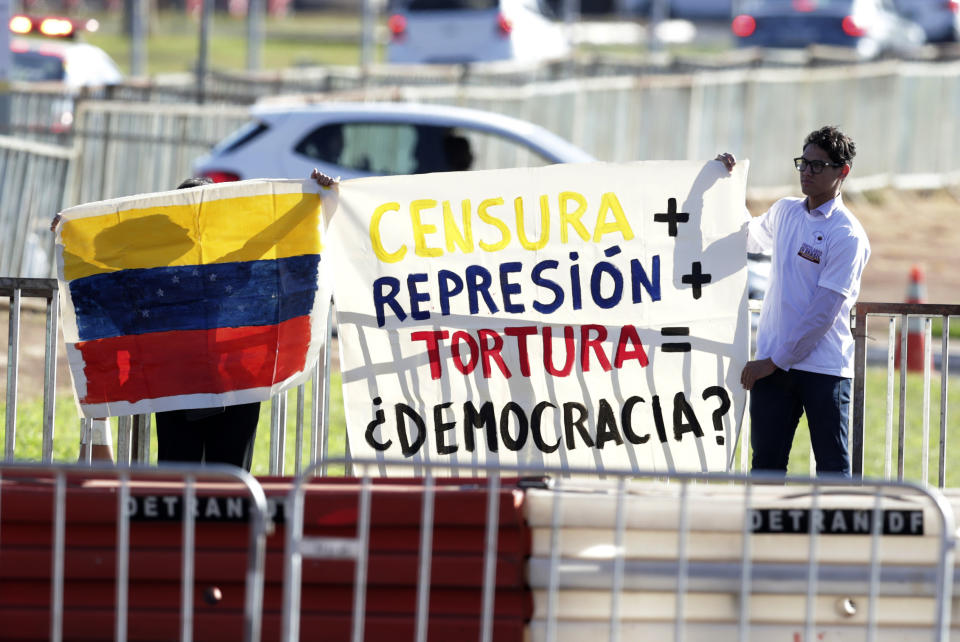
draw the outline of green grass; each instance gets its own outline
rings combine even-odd
[[[879,368],[870,368],[867,375],[865,454],[865,472],[868,477],[883,477],[886,424],[886,370]],[[923,374],[909,373],[907,381],[905,435],[905,479],[921,481]],[[19,460],[39,460],[41,453],[42,401],[35,400],[20,404],[18,408],[16,455]],[[72,397],[65,396],[57,400],[54,460],[59,461],[77,461],[80,423]],[[947,484],[960,485],[954,471],[960,470],[960,415],[956,409],[960,407],[960,377],[951,377],[948,383],[948,407],[954,409],[947,426],[948,440],[946,464]],[[935,485],[938,481],[940,384],[938,373],[931,377],[929,428],[929,483]],[[343,456],[345,425],[339,372],[332,375],[330,414],[330,457]],[[266,475],[268,471],[270,430],[270,404],[263,404],[255,448],[253,471],[254,475]],[[809,436],[805,420],[801,419],[797,432],[789,467],[790,474],[805,476],[809,470]],[[285,472],[293,475],[294,464],[296,393],[291,391],[288,398],[287,445],[285,456]],[[899,392],[899,383],[895,375],[893,399],[893,457],[891,467],[893,477],[897,474],[896,450]],[[156,463],[156,441],[153,435],[151,461]],[[309,458],[309,447],[305,442],[302,460],[305,464]],[[5,408],[0,404],[0,425],[5,423]],[[305,398],[309,405],[309,391]]]
[[[76,406],[72,397],[64,395],[57,399],[53,459],[58,462],[77,462],[79,451],[80,423]],[[15,451],[17,460],[39,461],[42,454],[42,399],[37,399],[19,403]],[[339,373],[335,372],[331,377],[329,458],[343,457],[345,441],[345,423]],[[270,403],[262,404],[254,453],[252,471],[254,475],[267,475],[269,471],[270,422]],[[285,458],[285,474],[292,475],[295,469],[296,419],[296,391],[289,391],[288,396],[288,405]],[[304,442],[301,462],[306,465],[310,458],[309,435],[309,419],[305,417]],[[156,463],[157,454],[155,430],[152,429],[150,462]],[[0,404],[0,426],[5,426],[6,416],[6,404]],[[111,425],[115,446],[117,437],[116,419],[112,419]],[[311,396],[308,389],[305,395],[305,409],[309,408]]]
[[[360,15],[320,12],[296,14],[286,18],[268,18],[265,25],[262,58],[262,69],[278,69],[309,65],[357,65],[360,61]],[[165,11],[152,14],[146,46],[147,75],[163,73],[191,71],[196,68],[199,51],[199,20],[181,12]],[[217,12],[213,17],[210,31],[208,64],[211,69],[241,71],[246,69],[246,20]],[[119,14],[96,14],[101,23],[100,31],[83,35],[83,40],[104,49],[127,74],[130,70],[130,39],[123,33]],[[378,49],[375,60],[382,60],[384,54]]]
[[[885,476],[886,425],[887,407],[886,401],[887,375],[884,368],[869,368],[867,372],[866,389],[864,451],[864,472],[867,477],[881,478]],[[923,413],[923,373],[908,373],[906,391],[905,412],[904,479],[920,481],[922,477]],[[946,485],[960,485],[956,471],[960,469],[960,445],[951,446],[951,442],[960,439],[960,421],[956,410],[960,401],[960,377],[951,376],[948,381],[948,409],[953,408],[952,418],[948,411],[946,466]],[[928,484],[935,485],[939,482],[938,469],[940,432],[940,381],[938,373],[932,373],[929,406]],[[802,418],[795,439],[788,470],[790,474],[805,475],[809,473],[810,440],[805,418]],[[899,377],[895,372],[892,400],[892,455],[890,468],[892,477],[897,477],[897,448],[899,412]]]

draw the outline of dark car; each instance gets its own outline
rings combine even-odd
[[[925,31],[927,41],[932,43],[960,41],[960,0],[894,0],[898,12],[905,17],[919,24]]]
[[[897,14],[891,0],[741,0],[737,13],[732,22],[732,29],[739,46],[753,46],[777,48],[803,48],[811,44],[818,44],[852,48],[860,58],[872,58],[885,54],[910,55],[925,43],[924,31],[919,25]]]

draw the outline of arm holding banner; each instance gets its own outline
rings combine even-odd
[[[775,202],[765,214],[750,221],[748,238],[772,249],[771,278],[757,330],[756,360],[747,363],[740,377],[744,388],[751,391],[752,469],[786,474],[792,439],[800,416],[806,413],[818,474],[850,475],[851,467],[846,435],[849,415],[853,369],[853,340],[848,317],[859,293],[862,274],[871,251],[865,230],[842,200],[841,187],[851,170],[856,151],[855,142],[835,127],[825,126],[813,131],[803,140],[801,155],[791,159],[798,173],[800,196],[787,196]],[[725,152],[715,157],[729,172],[737,164],[734,155]]]
[[[340,182],[339,177],[333,178],[319,171],[318,169],[314,168],[311,173],[310,178],[314,180],[322,187],[329,187]]]

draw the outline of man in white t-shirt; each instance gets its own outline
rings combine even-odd
[[[851,475],[851,469],[847,435],[853,371],[854,344],[850,327],[850,313],[859,293],[862,274],[870,254],[870,245],[862,225],[844,205],[840,192],[857,150],[853,141],[836,128],[827,126],[811,133],[804,142],[802,155],[794,160],[804,198],[785,198],[776,202],[766,213],[750,220],[748,242],[750,251],[773,251],[770,278],[759,321],[755,360],[748,362],[741,373],[741,383],[750,393],[752,471],[785,473],[795,431],[802,413],[806,413],[818,474]],[[729,170],[737,163],[733,155],[725,152],[717,157]]]

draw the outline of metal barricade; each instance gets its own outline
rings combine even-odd
[[[143,638],[147,629],[153,639],[206,639],[203,630],[226,631],[231,638],[256,642],[261,636],[266,538],[268,526],[266,497],[260,485],[246,472],[229,466],[143,468],[2,463],[0,467],[0,556],[7,560],[0,569],[0,583],[12,589],[2,606],[5,638],[37,639],[45,633],[49,640]],[[211,534],[202,528],[208,512],[199,510],[201,500],[219,499],[226,491],[236,494],[235,520],[246,524],[234,532],[241,542],[226,563],[213,561],[227,545],[223,529]],[[236,600],[225,583],[242,587],[243,598]],[[234,605],[220,612],[215,606],[223,599]],[[139,522],[146,515],[151,523]]]
[[[54,433],[58,328],[58,283],[56,279],[24,279],[0,278],[0,297],[7,297],[8,306],[8,334],[6,372],[6,406],[4,452],[4,460],[9,461],[15,458],[20,345],[21,307],[23,297],[44,299],[46,307],[44,345],[43,408],[42,462],[52,461]]]
[[[421,463],[422,478],[374,482],[385,462],[353,460],[360,479],[351,480],[354,536],[334,535],[321,529],[334,518],[321,512],[304,514],[316,466],[297,479],[287,498],[283,639],[288,642],[308,637],[314,604],[301,608],[305,564],[312,563],[312,582],[322,581],[324,569],[350,559],[354,565],[349,638],[362,641],[384,612],[392,613],[396,639],[426,640],[442,634],[450,612],[472,612],[473,626],[464,636],[487,640],[765,639],[950,639],[956,533],[952,505],[936,490],[901,482],[680,473],[637,478],[635,472],[609,473],[599,480],[596,471],[509,468],[476,468],[483,478],[442,479],[443,469]],[[439,544],[452,513],[481,525],[482,576],[482,589],[467,596],[474,601],[450,606],[439,568],[447,564]],[[381,594],[384,578],[377,560],[383,557],[388,512],[410,511],[397,484],[416,485],[419,495],[419,546],[411,550],[404,577],[390,582],[415,587],[416,599],[408,595],[392,604],[367,599],[368,593]],[[511,575],[497,547],[511,544],[501,529],[514,513],[499,498],[508,489],[528,531],[528,558],[520,575],[529,587],[519,594],[503,590]],[[486,503],[467,502],[470,490],[485,492]],[[520,628],[510,626],[511,614],[528,622]],[[446,497],[452,483],[460,497]],[[480,572],[462,574],[464,584]],[[411,462],[392,462],[408,470]]]
[[[884,466],[883,476],[890,479],[893,475],[892,466],[894,460],[893,437],[893,399],[895,360],[898,348],[896,340],[898,318],[900,322],[899,365],[899,410],[896,452],[896,478],[903,480],[906,436],[906,409],[907,367],[909,352],[908,340],[910,320],[924,319],[923,335],[924,339],[922,419],[921,480],[925,485],[929,481],[928,458],[930,443],[930,428],[929,421],[932,357],[932,319],[938,317],[942,319],[940,358],[940,431],[938,449],[938,487],[945,488],[947,471],[946,458],[948,429],[948,386],[950,363],[949,329],[951,317],[960,316],[960,305],[858,302],[854,310],[855,368],[853,397],[854,401],[850,443],[854,476],[864,473],[865,442],[866,377],[868,354],[868,317],[888,317],[888,339],[886,348],[886,365],[887,373]]]
[[[0,239],[0,275],[8,277],[54,277],[53,235],[49,231],[49,224],[54,214],[62,208],[76,152],[70,148],[64,148],[35,141],[0,136]]]
[[[296,418],[294,452],[294,475],[299,476],[304,468],[303,464],[304,442],[307,426],[309,422],[309,458],[307,467],[321,462],[323,474],[327,473],[326,461],[330,456],[329,406],[330,402],[330,377],[334,311],[332,301],[328,310],[325,346],[321,352],[310,380],[296,388]],[[271,441],[269,467],[270,475],[285,475],[287,398],[289,393],[284,392],[272,398],[270,433]],[[308,385],[311,393],[309,407],[305,407],[305,395]],[[345,438],[345,446],[349,457],[349,446]]]

